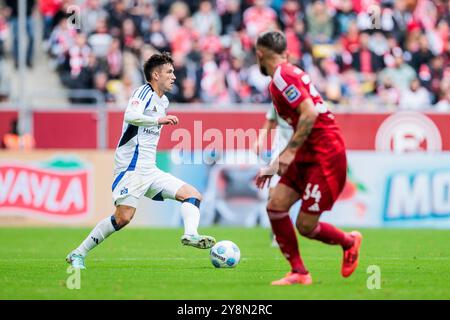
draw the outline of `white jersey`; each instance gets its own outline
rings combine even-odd
[[[276,121],[277,123],[274,140],[272,145],[271,156],[272,160],[279,156],[280,153],[285,149],[291,138],[293,134],[293,130],[291,126],[283,119],[279,116],[274,106],[272,104],[271,107],[266,114],[266,119],[269,120]]]
[[[117,146],[115,154],[115,176],[121,172],[134,171],[144,173],[154,168],[156,164],[156,153],[157,147],[160,137],[162,125],[158,125],[158,118],[166,116],[166,110],[169,104],[168,98],[164,95],[160,98],[154,91],[150,84],[148,83],[135,90],[129,101],[124,115],[124,119],[121,137]]]

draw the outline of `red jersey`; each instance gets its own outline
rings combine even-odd
[[[315,123],[309,135],[304,143],[297,153],[296,157],[296,161],[307,162],[316,162],[329,157],[345,150],[344,143],[340,132],[335,122],[335,117],[326,107],[319,93],[311,82],[310,76],[298,67],[286,62],[279,65],[275,72],[269,87],[273,102],[279,115],[292,126],[295,132],[300,115],[297,111],[298,106],[306,99],[311,98],[319,113]]]

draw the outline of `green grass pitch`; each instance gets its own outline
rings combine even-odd
[[[179,242],[182,229],[139,229],[127,228],[113,235],[93,251],[87,259],[87,270],[81,271],[80,290],[66,288],[66,280],[69,276],[64,258],[88,233],[89,229],[51,228],[0,228],[0,299],[243,299],[450,299],[450,230],[417,230],[363,229],[363,240],[360,264],[355,273],[346,280],[339,275],[342,253],[340,248],[301,238],[299,242],[303,258],[312,275],[314,283],[310,286],[273,287],[268,284],[288,271],[288,265],[277,248],[270,247],[268,230],[259,228],[249,229],[216,227],[200,230],[204,233],[214,235],[219,240],[232,240],[241,248],[241,263],[234,269],[215,269],[209,261],[209,251],[182,246]],[[381,273],[381,288],[368,290],[366,280],[372,275],[366,271],[370,265],[379,266]]]

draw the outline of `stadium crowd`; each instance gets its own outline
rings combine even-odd
[[[45,47],[64,86],[73,89],[96,89],[103,93],[106,101],[124,105],[132,92],[143,80],[141,69],[143,63],[155,50],[172,52],[177,83],[169,98],[172,102],[207,102],[217,104],[242,103],[259,103],[271,101],[266,87],[270,79],[261,74],[256,64],[253,45],[257,35],[264,30],[275,28],[283,30],[288,38],[289,59],[310,73],[319,90],[326,100],[344,110],[379,109],[397,110],[404,109],[421,110],[432,105],[434,109],[443,111],[450,110],[450,64],[449,49],[450,1],[439,0],[221,0],[163,1],[159,0],[26,0],[33,5],[35,1],[43,22]],[[3,43],[9,26],[15,38],[17,34],[17,1],[2,0],[7,5],[0,8],[0,69],[5,52]],[[33,67],[32,49],[27,54],[27,66]]]

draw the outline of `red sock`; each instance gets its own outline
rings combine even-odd
[[[305,268],[299,252],[296,233],[288,212],[278,211],[272,210],[268,210],[269,217],[272,227],[273,232],[280,247],[280,249],[285,257],[289,262],[293,271],[302,274],[307,274],[308,272]]]
[[[320,222],[314,230],[309,234],[305,235],[306,237],[317,240],[332,245],[337,244],[341,245],[345,249],[350,248],[353,244],[354,240],[353,237],[341,230],[328,223]]]

